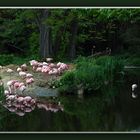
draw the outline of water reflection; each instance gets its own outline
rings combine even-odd
[[[140,96],[137,96],[137,98],[132,98],[132,91],[131,87],[133,83],[137,83],[138,86],[137,91],[139,94],[140,90],[140,85],[139,76],[129,75],[128,77],[126,74],[126,81],[119,81],[118,84],[107,87],[100,92],[93,92],[89,95],[84,96],[83,98],[79,98],[75,95],[67,95],[59,96],[55,98],[41,98],[35,99],[35,104],[30,106],[27,102],[22,102],[22,98],[20,98],[20,102],[6,100],[0,108],[0,130],[3,131],[46,131],[44,132],[53,131],[130,131],[134,130],[138,131],[140,130],[135,128],[140,128],[140,113],[138,109],[140,105]]]
[[[57,103],[53,102],[55,103],[51,102],[53,103],[49,102],[38,102],[37,105],[38,108],[41,109],[45,109],[47,111],[58,112],[59,110],[62,111],[64,110],[63,107],[60,102]]]
[[[36,105],[36,100],[33,98],[29,96],[22,97],[22,96],[15,95],[9,94],[11,95],[7,95],[5,101],[3,102],[3,106],[8,110],[11,112],[13,112],[19,116],[23,116],[26,114],[24,113],[30,112],[34,110]]]
[[[60,111],[59,110],[63,111],[63,107],[60,102],[57,103],[56,101],[48,100],[43,101],[39,99],[35,99],[30,97],[31,96],[25,96],[25,97],[14,95],[10,95],[6,97],[6,99],[2,105],[9,111],[14,113],[18,115],[19,116],[23,116],[27,113],[32,112],[35,108],[44,109],[47,111],[56,112]]]

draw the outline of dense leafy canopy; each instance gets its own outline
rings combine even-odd
[[[0,37],[1,41],[0,46],[0,52],[3,53],[21,54],[28,55],[34,55],[39,56],[39,55],[43,58],[52,56],[57,59],[62,59],[67,58],[72,59],[79,55],[89,55],[106,50],[106,48],[111,48],[112,53],[120,52],[125,50],[137,52],[138,46],[140,42],[139,38],[139,34],[140,10],[138,9],[0,9],[0,24],[1,22],[0,31]],[[92,47],[95,46],[95,48]]]

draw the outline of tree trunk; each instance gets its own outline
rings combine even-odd
[[[58,31],[57,29],[57,34],[56,34],[54,46],[53,51],[54,49],[54,55],[58,55],[57,54],[60,48],[61,42],[61,38],[63,33],[63,29],[61,27]]]
[[[71,24],[71,30],[70,43],[69,55],[70,59],[74,59],[76,56],[76,39],[78,28],[78,22],[76,18],[74,18]]]
[[[37,22],[39,27],[40,35],[40,39],[39,37],[40,43],[40,54],[41,58],[45,59],[47,57],[51,57],[52,53],[51,37],[51,27],[45,23],[44,22],[50,15],[50,11],[47,9],[43,10],[38,11],[41,13],[38,15],[37,16]]]

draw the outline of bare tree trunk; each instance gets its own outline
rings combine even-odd
[[[70,43],[69,55],[70,59],[74,59],[76,56],[76,39],[78,28],[78,22],[76,18],[74,18],[71,25],[71,30]]]
[[[45,19],[46,21],[50,15],[50,11],[48,9],[45,9],[37,11],[40,13],[37,13],[36,18],[38,20],[36,20],[39,27],[40,35],[40,39],[39,37],[40,43],[40,54],[41,58],[45,59],[46,57],[50,57],[52,54],[52,50],[51,46],[52,48],[51,41],[51,36],[50,38],[51,34],[51,27],[45,23],[44,24]]]

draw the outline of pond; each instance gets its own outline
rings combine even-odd
[[[6,104],[0,104],[0,132],[7,131],[39,131],[48,132],[53,131],[57,132],[66,131],[90,131],[94,132],[99,131],[140,131],[140,113],[139,109],[140,105],[140,95],[136,98],[132,98],[131,87],[132,84],[135,83],[139,85],[138,88],[137,93],[140,93],[140,78],[139,69],[134,71],[132,70],[127,70],[124,81],[120,81],[117,85],[108,90],[103,92],[108,92],[108,96],[114,95],[111,100],[107,102],[108,99],[99,98],[99,93],[95,93],[87,95],[82,98],[80,98],[75,95],[62,95],[57,97],[41,98],[38,99],[37,105],[31,108],[24,108],[18,112],[14,110],[13,105],[11,108],[6,106]]]

